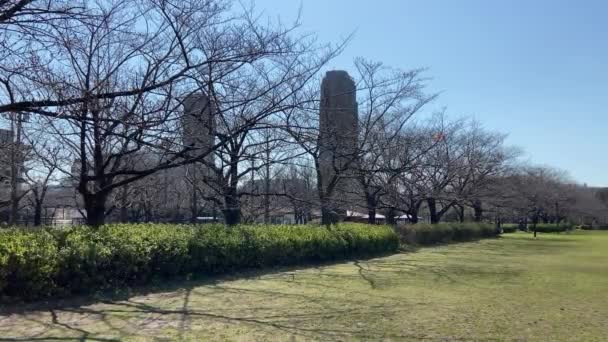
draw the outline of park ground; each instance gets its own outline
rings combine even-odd
[[[608,337],[608,232],[577,232],[568,234],[542,234],[536,239],[525,233],[508,234],[496,239],[419,249],[377,259],[256,274],[249,274],[213,280],[181,282],[144,294],[134,294],[121,299],[88,298],[48,304],[40,303],[2,309],[0,317],[0,340],[125,340],[129,341],[168,340],[306,341],[313,340],[425,340],[605,341]]]

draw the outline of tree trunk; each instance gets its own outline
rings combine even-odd
[[[331,215],[330,214],[330,210],[324,207],[321,207],[321,224],[326,226],[330,226],[332,223]]]
[[[225,204],[223,211],[225,222],[228,226],[238,225],[241,221],[240,203],[236,187],[232,187],[227,188],[227,193],[224,199]]]
[[[482,206],[481,201],[477,200],[473,202],[474,217],[474,221],[477,222],[481,222],[483,213],[483,209]]]
[[[195,184],[192,189],[191,203],[190,210],[191,208],[191,213],[190,222],[192,223],[196,223],[199,212],[198,203],[197,188]]]
[[[376,222],[376,207],[377,207],[375,199],[372,195],[366,195],[366,201],[368,213],[368,224],[375,224]]]
[[[86,220],[86,224],[93,227],[98,227],[105,224],[105,214],[106,206],[107,194],[101,193],[95,194],[87,194],[85,200]]]
[[[421,204],[422,206],[422,201],[417,201],[410,207],[406,214],[409,215],[408,221],[409,219],[410,223],[414,224],[418,223],[418,215]]]
[[[397,223],[395,218],[396,214],[396,211],[394,207],[390,207],[386,215],[386,223],[392,225],[396,225]]]
[[[120,222],[124,223],[128,222],[128,210],[127,206],[128,198],[128,185],[126,185],[122,187],[121,192],[121,203],[119,217],[120,215]]]
[[[436,201],[434,198],[428,198],[427,200],[427,204],[429,208],[430,219],[430,223],[433,224],[435,224],[439,222],[439,218],[437,214]]]
[[[16,190],[11,190],[11,203],[10,207],[9,224],[12,225],[16,225],[18,220],[19,198]]]
[[[239,209],[231,208],[227,208],[223,210],[225,221],[225,222],[228,226],[232,226],[237,225],[240,223],[241,219],[240,211]]]
[[[458,205],[458,211],[457,209],[459,220],[460,223],[464,223],[465,219],[465,209],[463,205]]]
[[[334,210],[333,209],[328,198],[323,197],[322,199],[321,197],[321,224],[326,226],[328,227],[333,224],[336,224],[338,221],[338,216]]]
[[[533,221],[533,228],[534,238],[538,237],[537,236],[537,224],[539,220],[539,214],[537,210],[534,214]]]
[[[371,208],[373,209],[368,209],[368,224],[376,224],[376,212],[375,208]]]
[[[230,155],[229,178],[225,181],[223,190],[224,198],[224,205],[223,212],[226,225],[231,226],[237,225],[241,223],[241,215],[240,200],[238,192],[238,182],[239,178],[238,171],[239,156],[233,152]]]
[[[41,225],[42,209],[42,203],[41,203],[37,201],[35,204],[34,209],[34,226],[39,226]]]

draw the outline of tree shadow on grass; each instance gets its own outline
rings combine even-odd
[[[116,288],[104,289],[81,294],[75,294],[42,300],[34,301],[23,301],[0,297],[0,316],[12,314],[20,314],[29,312],[69,307],[90,305],[102,301],[112,301],[125,300],[135,296],[142,296],[162,292],[170,292],[191,287],[203,286],[211,284],[242,279],[258,279],[267,275],[289,273],[304,269],[318,269],[361,260],[371,260],[386,257],[395,253],[383,253],[375,255],[358,258],[335,259],[330,261],[314,262],[291,265],[279,265],[272,267],[243,269],[217,274],[198,274],[180,275],[170,278],[159,278],[146,285],[125,286]]]
[[[264,289],[253,289],[222,285],[206,285],[203,293],[197,294],[195,288],[189,287],[180,292],[177,300],[170,305],[154,305],[135,299],[120,301],[103,301],[102,305],[66,307],[62,309],[49,309],[45,319],[34,319],[36,323],[43,325],[50,330],[58,330],[62,332],[54,335],[44,333],[32,334],[25,337],[0,338],[2,340],[73,340],[116,341],[125,336],[134,335],[149,338],[164,339],[154,331],[166,327],[170,321],[178,330],[177,340],[187,339],[190,332],[189,325],[206,326],[216,324],[223,326],[241,325],[259,332],[265,332],[275,336],[295,336],[308,339],[341,340],[347,338],[370,339],[433,339],[421,334],[390,333],[373,325],[343,324],[340,318],[347,317],[352,321],[366,322],[369,317],[393,317],[401,312],[411,311],[414,304],[392,298],[379,304],[370,304],[356,295],[330,300],[311,295]],[[235,296],[240,298],[259,297],[261,302],[266,304],[253,307],[241,306],[234,308],[228,306],[206,307],[190,303],[193,295],[208,296],[217,294],[224,296]],[[123,330],[115,324],[121,318],[132,325],[129,330]],[[87,329],[86,320],[92,318],[98,323],[95,328]],[[288,300],[296,306],[282,305],[281,297]],[[100,323],[104,325],[104,329],[99,328]]]
[[[239,325],[246,330],[274,336],[294,336],[306,339],[341,340],[352,338],[367,340],[372,339],[415,339],[442,340],[423,334],[407,334],[408,329],[386,330],[374,324],[366,324],[371,317],[373,323],[378,317],[393,318],[404,312],[410,312],[427,304],[420,300],[404,299],[386,292],[375,291],[384,286],[386,280],[401,274],[413,277],[432,273],[446,282],[459,281],[452,278],[451,270],[406,260],[394,260],[386,259],[358,260],[335,269],[330,263],[316,266],[300,272],[302,266],[250,272],[206,279],[167,283],[150,289],[139,289],[126,294],[73,298],[69,300],[32,304],[19,308],[2,308],[5,314],[12,315],[14,325],[26,321],[38,327],[38,331],[16,330],[11,337],[3,336],[0,340],[30,340],[115,341],[127,336],[138,336],[160,340],[182,340],[196,335],[196,330],[216,326],[220,331]],[[277,287],[242,286],[229,280],[248,280],[272,281]],[[173,336],[162,333],[168,328],[173,331]],[[459,336],[451,336],[450,340],[460,340]],[[306,293],[297,292],[301,289],[307,289]],[[357,280],[359,285],[349,287]]]
[[[221,276],[182,281],[172,280],[153,286],[136,288],[128,291],[104,293],[68,299],[11,306],[3,306],[0,310],[0,332],[6,321],[2,316],[8,317],[9,324],[30,323],[40,327],[36,332],[16,329],[12,337],[0,337],[0,341],[5,340],[81,340],[114,341],[132,335],[161,340],[186,339],[198,329],[205,329],[209,326],[217,326],[219,330],[236,325],[266,334],[328,340],[337,339],[446,339],[419,334],[405,334],[386,331],[380,326],[364,324],[372,317],[394,317],[400,313],[414,310],[425,303],[420,300],[407,300],[378,290],[392,286],[392,282],[419,277],[430,277],[447,285],[457,284],[482,288],[474,279],[481,278],[493,279],[502,277],[503,281],[520,275],[516,269],[509,270],[462,265],[465,260],[464,258],[454,265],[430,264],[433,260],[419,261],[415,257],[396,260],[392,258],[351,261],[346,268],[335,269],[330,266],[344,261],[320,264],[248,271]],[[494,253],[500,256],[496,249],[500,245],[491,241],[484,243],[461,244],[453,249],[438,249],[431,252],[447,258],[467,253],[467,249],[480,249],[474,254]],[[245,288],[229,282],[235,280],[256,280],[277,282],[279,288]],[[311,293],[293,292],[299,287],[308,289]],[[174,335],[165,336],[162,329],[174,330]],[[470,339],[471,337],[450,336],[449,340]],[[153,303],[146,302],[147,296],[154,297]],[[347,286],[359,280],[358,286]]]

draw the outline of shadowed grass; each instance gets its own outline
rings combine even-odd
[[[579,232],[568,234],[542,234],[536,240],[526,233],[508,234],[498,239],[421,249],[415,252],[398,254],[389,257],[318,267],[288,270],[237,279],[217,279],[213,281],[170,284],[164,291],[117,300],[101,300],[97,302],[31,306],[26,309],[5,308],[0,320],[0,340],[81,340],[86,339],[102,341],[115,340],[288,340],[471,340],[602,341],[608,333],[608,232]]]

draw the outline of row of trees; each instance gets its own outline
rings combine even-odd
[[[342,208],[365,212],[371,224],[382,214],[390,223],[402,216],[415,223],[422,216],[435,223],[452,215],[463,221],[470,214],[474,220],[529,217],[534,220],[563,220],[573,215],[598,217],[604,208],[592,191],[573,184],[555,170],[517,165],[518,150],[504,146],[505,135],[483,129],[479,123],[465,119],[450,120],[443,112],[426,118],[420,114],[437,96],[428,92],[423,69],[400,70],[360,58],[354,63],[359,118],[355,152],[333,165],[330,175],[321,171],[319,116],[320,72],[343,49],[348,39],[333,45],[319,44],[314,36],[298,33],[298,22],[288,25],[259,16],[254,8],[235,5],[226,0],[175,0],[53,1],[0,1],[0,113],[16,134],[2,148],[2,179],[5,184],[0,204],[8,208],[7,219],[14,224],[26,209],[32,211],[34,224],[41,223],[45,207],[72,206],[81,211],[88,224],[98,226],[109,218],[122,221],[193,220],[202,215],[220,216],[229,224],[261,219],[268,223],[276,213],[288,212],[300,223],[319,215],[325,224],[338,218],[332,210],[337,200]],[[212,145],[184,144],[183,135],[184,100],[194,94],[205,94],[210,104],[212,120],[199,119],[212,124]],[[351,180],[347,195],[338,185],[343,179]],[[63,188],[61,200],[47,198],[51,192]]]
[[[60,146],[59,152],[76,163],[54,163],[56,170],[75,181],[89,225],[103,224],[108,211],[108,199],[119,189],[156,173],[203,161],[210,154],[227,149],[229,159],[244,154],[242,144],[252,132],[259,130],[276,114],[302,104],[295,94],[306,87],[324,65],[341,50],[341,46],[318,45],[313,36],[296,35],[297,22],[290,26],[269,22],[257,16],[252,8],[233,8],[230,1],[212,0],[174,1],[168,0],[121,0],[117,1],[6,1],[0,3],[0,113],[13,117],[21,113],[34,114],[26,129],[45,136],[46,145],[35,155],[48,165],[54,148]],[[214,114],[217,125],[217,143],[205,150],[181,144],[180,119],[184,97],[197,92],[207,93],[218,107]],[[239,174],[229,171],[226,188],[235,188]]]

